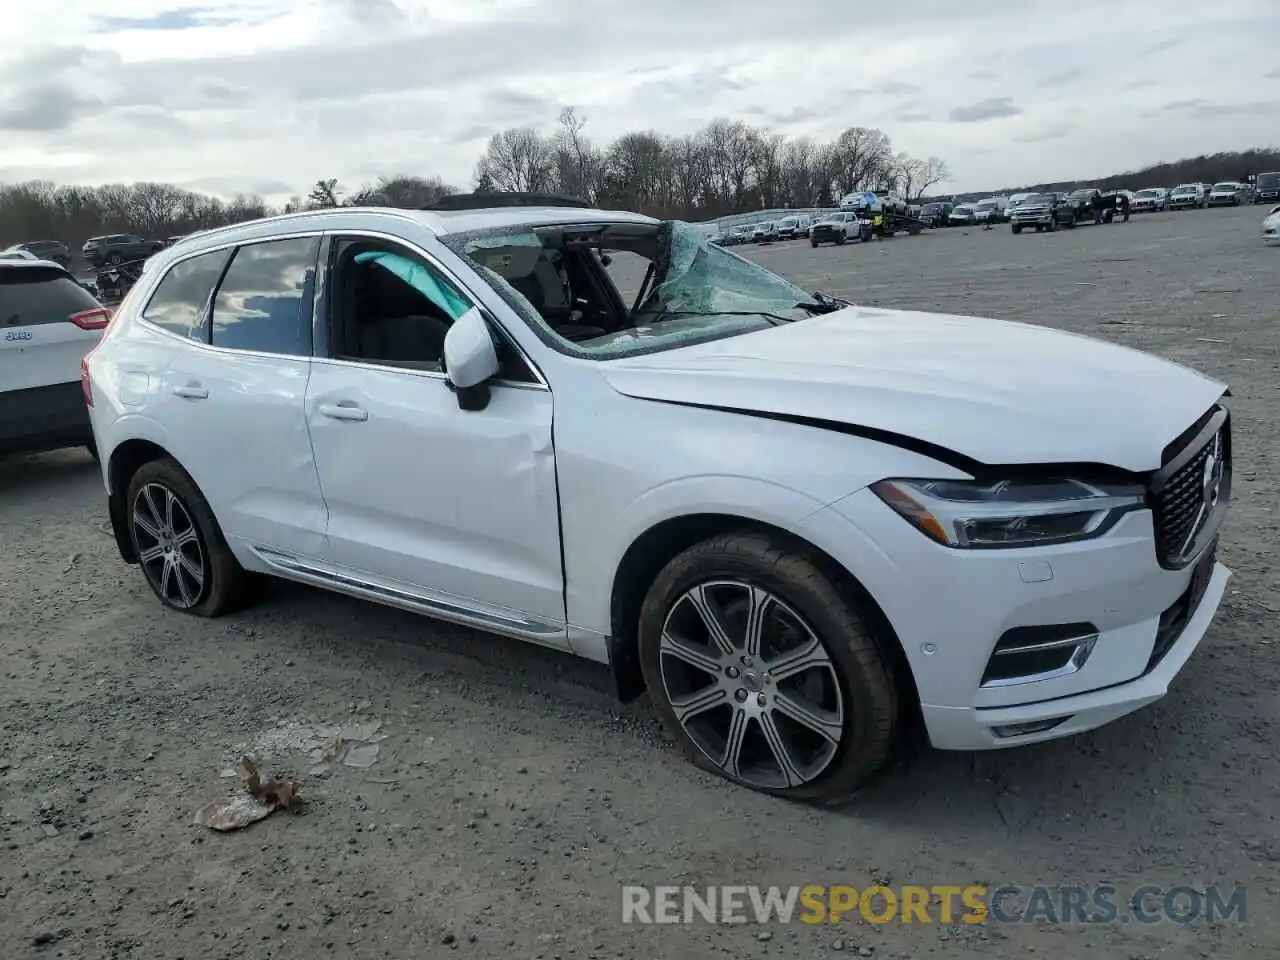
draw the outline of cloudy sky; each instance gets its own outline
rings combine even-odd
[[[332,175],[351,187],[386,173],[436,174],[465,189],[487,137],[506,126],[552,126],[561,105],[575,104],[598,141],[638,127],[684,134],[723,114],[786,133],[828,139],[851,124],[880,127],[900,150],[947,160],[956,191],[1105,174],[1165,159],[1277,142],[1280,114],[1280,0],[901,0],[875,4],[852,0],[202,0],[65,0],[42,4],[9,1],[0,42],[0,181],[38,178],[69,182],[163,180],[219,194],[243,189],[279,199]]]

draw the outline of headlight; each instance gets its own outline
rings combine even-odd
[[[1099,536],[1112,526],[1121,515],[1145,505],[1145,494],[1140,487],[1096,484],[1073,480],[1012,480],[992,482],[915,479],[888,479],[872,485],[872,489],[885,503],[924,534],[939,543],[954,548],[1010,548],[1065,543]]]

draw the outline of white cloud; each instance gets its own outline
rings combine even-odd
[[[901,150],[948,160],[957,190],[1105,174],[1165,159],[1266,144],[1280,117],[1280,77],[1273,75],[1280,9],[1275,0],[1218,0],[1208,7],[1179,0],[908,0],[867,11],[844,0],[698,0],[125,0],[62,0],[55,16],[39,5],[13,4],[0,45],[0,171],[7,177],[86,181],[164,180],[226,191],[292,187],[302,194],[319,177],[335,176],[351,186],[385,173],[437,174],[465,188],[487,136],[501,128],[530,124],[549,127],[561,105],[575,104],[598,141],[638,128],[685,134],[724,114],[791,134],[830,139],[852,124],[881,127]]]

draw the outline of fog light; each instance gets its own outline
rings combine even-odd
[[[1031,722],[991,727],[992,731],[998,738],[1004,739],[1023,736],[1044,732],[1053,729],[1070,719],[1072,715]]]

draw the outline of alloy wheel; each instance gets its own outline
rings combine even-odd
[[[822,775],[837,754],[844,734],[845,707],[837,670],[819,636],[796,611],[778,597],[757,585],[733,579],[700,583],[680,596],[668,611],[660,639],[660,666],[664,693],[682,730],[704,755],[725,774],[758,788],[785,789],[807,784]]]
[[[165,602],[179,609],[188,609],[196,605],[203,596],[206,578],[205,556],[198,529],[180,499],[163,484],[149,483],[140,488],[134,500],[131,518],[139,562],[153,587]]]

